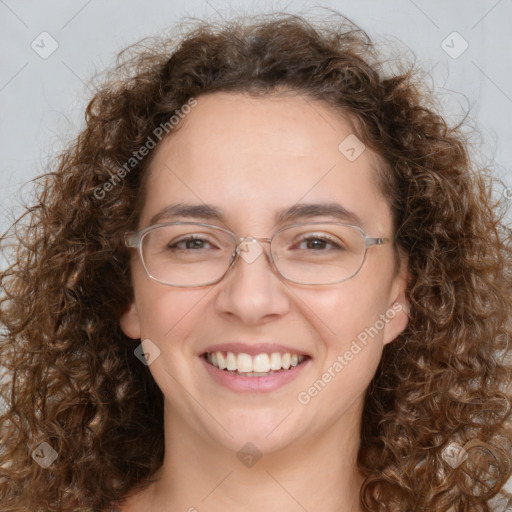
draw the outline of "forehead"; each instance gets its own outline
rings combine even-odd
[[[303,203],[337,203],[354,212],[367,224],[377,212],[382,230],[389,219],[389,210],[378,186],[378,174],[379,158],[357,139],[349,122],[326,104],[303,96],[256,97],[235,93],[216,93],[199,97],[196,106],[185,116],[179,129],[163,140],[155,150],[147,179],[145,204],[142,215],[142,224],[147,224],[156,211],[172,203],[198,204],[205,203],[218,205],[230,217],[231,226],[243,219],[256,227],[274,222],[277,210]]]

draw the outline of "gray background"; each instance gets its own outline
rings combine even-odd
[[[0,0],[0,103],[2,110],[0,129],[1,166],[0,171],[0,228],[6,228],[29,196],[29,180],[44,171],[49,158],[77,133],[83,122],[83,112],[91,92],[87,85],[94,73],[110,66],[121,49],[147,35],[154,35],[186,16],[219,20],[240,14],[254,14],[271,10],[282,10],[295,13],[323,13],[317,6],[334,8],[352,19],[377,40],[386,39],[393,44],[404,45],[415,53],[418,65],[432,76],[431,82],[450,122],[456,122],[468,111],[473,145],[482,164],[490,167],[506,182],[496,191],[512,201],[512,174],[512,71],[510,55],[512,48],[510,25],[512,18],[512,0],[436,0],[376,0],[307,2],[303,1],[263,1],[175,0],[146,2],[131,0]],[[52,44],[58,44],[56,51],[47,57]],[[468,48],[458,56],[467,43]]]

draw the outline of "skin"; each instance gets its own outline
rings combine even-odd
[[[127,501],[123,511],[248,511],[360,511],[358,495],[362,480],[356,468],[364,393],[377,368],[384,345],[393,341],[407,324],[405,262],[397,272],[392,244],[369,248],[362,268],[354,278],[336,285],[304,286],[284,281],[273,272],[264,254],[250,264],[240,259],[223,280],[214,285],[191,288],[167,287],[148,278],[135,250],[131,265],[135,299],[120,321],[123,331],[136,342],[149,338],[161,352],[149,368],[165,397],[165,461],[153,484]],[[393,237],[390,209],[377,184],[379,158],[367,148],[355,161],[349,161],[337,148],[352,131],[349,123],[325,104],[297,95],[257,98],[230,92],[201,96],[179,129],[155,148],[138,228],[148,227],[154,214],[170,203],[212,204],[225,211],[223,222],[195,218],[228,228],[239,236],[267,237],[277,230],[275,211],[299,203],[338,203],[359,216],[369,237]],[[197,355],[211,345],[235,340],[249,344],[264,341],[289,345],[312,357],[297,378],[276,391],[258,394],[234,392],[214,382]],[[393,306],[400,310],[307,405],[300,404],[296,396],[310,387],[344,353],[363,330],[373,324]],[[249,441],[264,455],[253,467],[246,467],[235,455]],[[302,221],[338,220],[323,216]],[[195,220],[188,218],[170,218],[163,221]]]

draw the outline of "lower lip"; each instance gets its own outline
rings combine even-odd
[[[247,377],[236,375],[224,370],[221,370],[209,363],[202,355],[200,358],[205,366],[207,371],[218,383],[234,391],[239,392],[264,393],[275,390],[294,380],[309,362],[311,358],[307,358],[296,366],[287,370],[283,370],[268,376],[256,377]]]

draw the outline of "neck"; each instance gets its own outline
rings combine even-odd
[[[360,512],[359,491],[363,480],[356,467],[356,459],[360,440],[359,436],[361,404],[356,404],[347,413],[352,421],[338,422],[313,438],[297,440],[285,447],[271,453],[261,453],[254,445],[242,443],[238,453],[209,438],[201,435],[172,413],[166,401],[165,410],[165,433],[166,451],[163,465],[146,495],[150,511],[159,512],[181,510],[190,512],[235,510],[276,512],[285,510],[301,512],[309,510]]]

